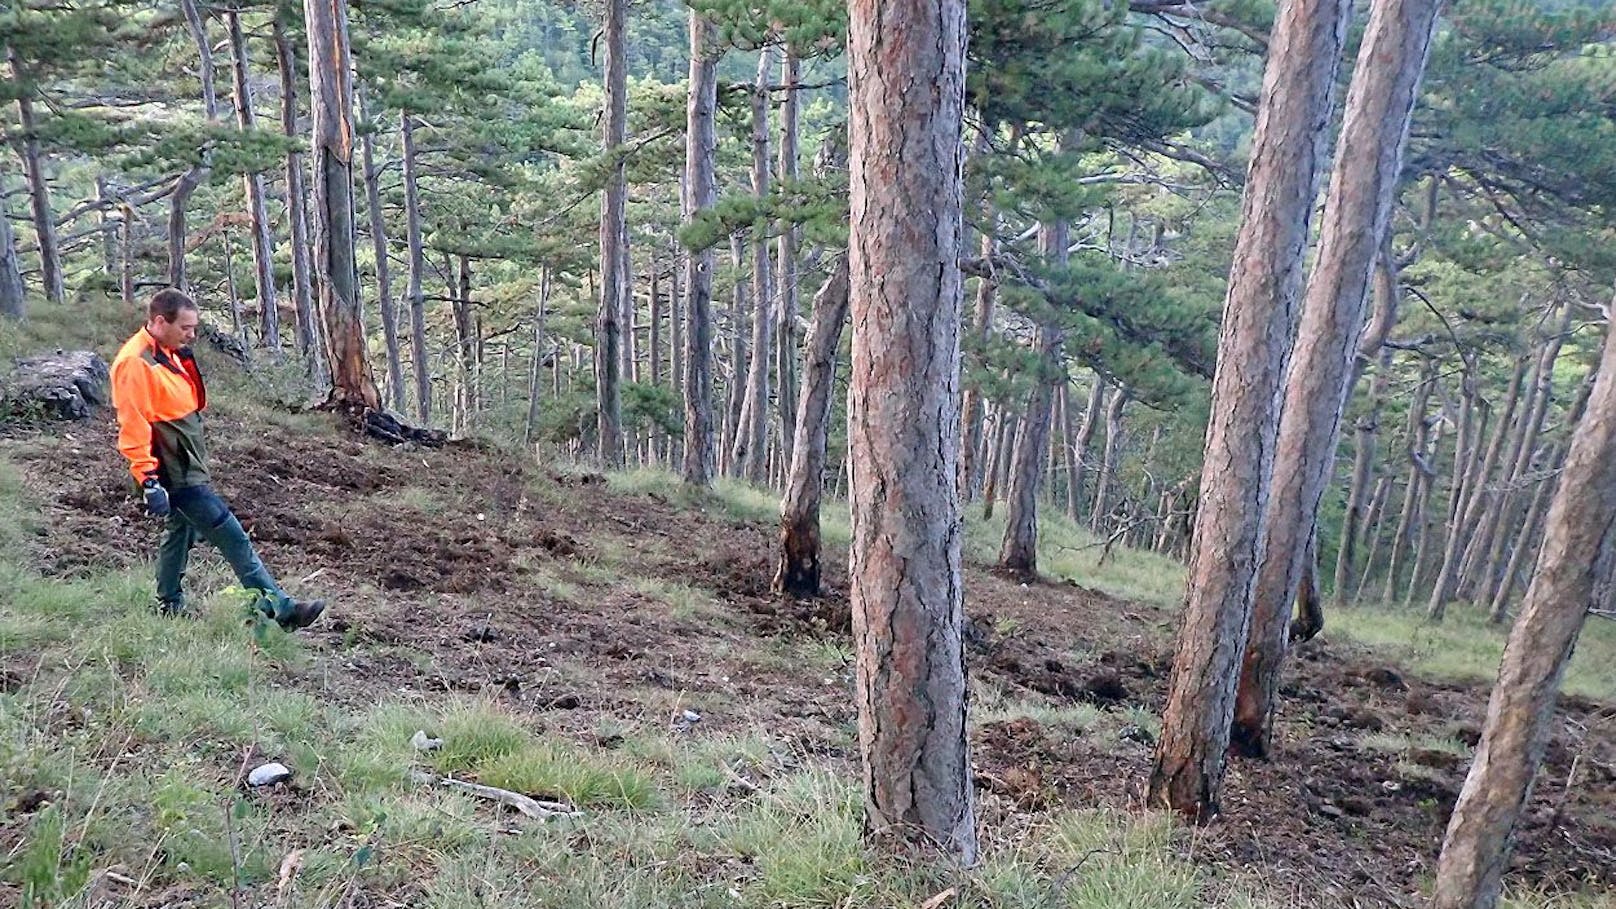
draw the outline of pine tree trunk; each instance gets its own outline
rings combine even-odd
[[[134,261],[135,255],[132,212],[125,210],[119,229],[121,254],[120,265],[120,286],[121,302],[126,309],[134,308]]]
[[[1608,334],[1601,369],[1582,419],[1578,421],[1557,492],[1548,513],[1543,550],[1519,617],[1510,635],[1489,703],[1486,722],[1469,773],[1450,818],[1435,880],[1433,909],[1490,909],[1498,902],[1502,876],[1507,867],[1510,835],[1528,796],[1554,727],[1553,714],[1564,670],[1616,546],[1616,335]]]
[[[264,177],[262,173],[251,173],[244,176],[244,192],[248,207],[252,241],[256,296],[260,312],[261,345],[278,353],[281,347],[278,301],[274,278],[274,241],[265,201]],[[233,99],[238,126],[245,133],[252,133],[257,127],[249,76],[249,65],[246,42],[238,11],[231,9],[226,14],[233,65]]]
[[[206,180],[210,170],[208,153],[203,151],[199,161],[187,169],[179,179],[171,196],[168,226],[169,285],[182,290],[189,289],[185,257],[188,235],[186,224],[188,204],[196,189]],[[199,57],[198,73],[201,85],[206,120],[211,125],[219,119],[212,47],[204,22],[194,0],[181,0],[180,7]],[[29,127],[25,116],[24,125],[25,132]],[[54,236],[51,245],[54,253]]]
[[[386,227],[380,200],[379,173],[374,160],[374,133],[368,130],[362,137],[362,153],[367,203],[378,290],[378,308],[380,312],[387,355],[387,384],[389,407],[401,414],[405,412],[407,398],[403,373],[396,308],[392,292],[388,245]]]
[[[964,0],[851,1],[848,49],[851,176],[850,260],[853,360],[848,423],[852,463],[852,606],[857,669],[855,687],[864,770],[866,834],[939,848],[961,866],[973,866],[978,855],[967,725],[961,565],[962,525],[958,504],[960,273],[962,130],[966,17]]]
[[[355,252],[357,244],[352,170],[354,119],[346,4],[336,0],[304,0],[310,61],[314,178],[314,271],[332,384],[331,403],[362,410],[380,410],[381,403],[371,375],[361,311]]]
[[[977,383],[966,378],[965,384],[962,419],[964,426],[959,484],[962,502],[967,504],[975,500],[981,492],[983,483],[982,463],[989,452],[985,449],[983,427],[985,406],[982,393]],[[992,330],[997,284],[990,265],[988,272],[980,277],[976,288],[974,313],[970,337],[979,350],[985,348]],[[991,227],[979,237],[982,257],[991,264],[996,247]],[[993,219],[989,217],[986,222],[991,225]]]
[[[1440,0],[1384,0],[1372,7],[1349,93],[1321,230],[1317,257],[1310,274],[1280,421],[1268,507],[1266,549],[1252,594],[1251,626],[1240,678],[1230,743],[1237,755],[1266,758],[1271,749],[1272,725],[1292,608],[1304,571],[1315,570],[1311,553],[1322,499],[1331,478],[1342,418],[1351,390],[1351,369],[1365,323],[1372,274],[1389,224],[1412,114],[1428,56]]]
[[[1517,412],[1530,358],[1520,357],[1512,374],[1504,407],[1496,423],[1474,485],[1458,524],[1466,531],[1462,547],[1457,535],[1449,541],[1452,552],[1445,553],[1445,560],[1453,560],[1451,568],[1456,570],[1460,597],[1468,596],[1474,587],[1476,579],[1476,559],[1491,546],[1492,531],[1483,520],[1484,515],[1496,509],[1502,486],[1509,478],[1498,475],[1506,440],[1515,434],[1512,430],[1525,423],[1526,415]]]
[[[983,494],[983,520],[990,520],[993,516],[995,506],[1011,456],[1012,448],[1020,420],[1007,406],[999,406],[997,410],[995,441],[986,466],[986,476]]]
[[[1242,218],[1223,318],[1187,588],[1186,605],[1146,801],[1201,820],[1215,814],[1224,771],[1236,685],[1250,621],[1250,597],[1263,552],[1266,495],[1278,422],[1277,392],[1284,377],[1308,232],[1350,6],[1341,0],[1287,0],[1280,6],[1270,41],[1242,207]]]
[[[1503,575],[1489,603],[1489,621],[1494,624],[1502,624],[1508,618],[1508,608],[1515,586],[1515,578],[1524,567],[1527,554],[1532,550],[1532,541],[1539,536],[1539,527],[1543,513],[1556,486],[1556,479],[1552,477],[1540,481],[1521,525]],[[1558,468],[1560,464],[1560,456],[1557,450],[1551,450],[1546,461]]]
[[[6,197],[8,186],[4,175],[0,173],[0,317],[21,320],[27,317],[27,302],[17,250],[15,235],[11,226]]]
[[[730,237],[732,262],[736,275],[730,310],[731,348],[723,449],[725,476],[740,477],[740,462],[733,456],[741,430],[742,409],[749,370],[748,363],[746,307],[747,283],[743,280],[744,258],[744,243],[739,233]]]
[[[820,506],[823,493],[828,432],[834,396],[837,353],[849,304],[848,266],[846,257],[838,257],[826,282],[813,300],[811,325],[807,339],[798,420],[794,430],[793,458],[782,504],[780,558],[772,589],[796,596],[817,596],[820,588],[821,564]]]
[[[739,425],[732,454],[739,474],[755,485],[764,485],[767,480],[768,407],[770,399],[770,375],[773,364],[775,308],[767,238],[769,227],[765,224],[753,226],[753,324],[751,348],[753,355],[749,368]],[[752,95],[752,188],[756,199],[765,200],[769,191],[768,110],[768,89],[772,58],[770,50],[766,48],[761,52]]]
[[[291,151],[286,158],[286,193],[292,265],[292,289],[297,318],[297,347],[315,365],[315,376],[324,375],[324,359],[318,349],[318,330],[313,309],[313,293],[306,206],[307,190],[305,183],[302,151]],[[297,68],[293,47],[286,30],[282,12],[278,10],[273,21],[273,33],[281,90],[281,121],[283,136],[294,138],[300,135],[297,126]]]
[[[621,252],[626,238],[625,217],[626,181],[624,160],[617,154],[626,139],[626,34],[627,0],[606,0],[603,34],[605,50],[604,65],[605,103],[603,147],[613,159],[603,192],[599,234],[601,284],[596,331],[597,451],[600,463],[609,469],[623,466],[624,454],[620,392],[622,347],[621,324],[624,272]]]
[[[1404,435],[1406,455],[1410,466],[1398,523],[1392,539],[1381,602],[1388,604],[1399,600],[1400,578],[1404,564],[1411,552],[1413,536],[1418,526],[1416,515],[1421,498],[1427,471],[1422,466],[1425,460],[1429,431],[1426,421],[1426,412],[1434,380],[1434,363],[1428,360],[1423,369],[1410,407]]]
[[[687,296],[684,311],[684,364],[676,369],[682,376],[685,404],[685,445],[682,475],[686,483],[700,487],[710,486],[717,466],[714,448],[713,329],[712,299],[714,252],[710,247],[699,252],[686,252]],[[715,204],[715,178],[717,57],[712,48],[714,28],[699,12],[690,11],[690,57],[684,211],[686,224]]]
[[[1078,426],[1072,445],[1072,453],[1076,471],[1070,482],[1067,507],[1068,516],[1075,522],[1081,519],[1081,507],[1086,499],[1086,479],[1088,470],[1089,448],[1098,428],[1101,414],[1108,408],[1108,389],[1103,377],[1096,375],[1091,386],[1082,421]]]
[[[477,396],[475,379],[476,341],[473,324],[471,295],[472,277],[469,257],[462,253],[453,264],[446,262],[446,268],[451,280],[452,311],[457,343],[457,387],[459,391],[456,403],[457,419],[454,427],[459,434],[466,434],[469,430]]]
[[[432,397],[430,355],[427,345],[423,280],[425,267],[414,134],[414,118],[407,110],[400,114],[401,151],[406,222],[406,243],[408,251],[409,265],[406,294],[409,300],[416,401],[418,417],[424,425],[430,425]]]
[[[1091,529],[1098,533],[1106,532],[1110,529],[1108,519],[1115,506],[1111,502],[1113,485],[1117,482],[1116,478],[1123,440],[1123,428],[1122,419],[1124,410],[1131,399],[1127,389],[1119,386],[1115,394],[1110,399],[1106,408],[1106,438],[1100,467],[1096,481],[1096,489],[1091,518]]]
[[[1069,378],[1061,382],[1056,406],[1061,416],[1061,437],[1059,441],[1066,479],[1063,502],[1068,518],[1076,523],[1079,505],[1078,491],[1082,482],[1082,462],[1076,451],[1077,426],[1071,400],[1072,384]]]
[[[1441,552],[1432,584],[1427,609],[1427,618],[1433,622],[1441,620],[1452,593],[1455,572],[1446,556],[1454,543],[1454,538],[1462,535],[1463,528],[1458,527],[1458,511],[1462,506],[1469,475],[1468,463],[1471,458],[1475,432],[1473,416],[1476,398],[1476,380],[1474,364],[1467,359],[1462,367],[1460,381],[1461,403],[1459,408],[1458,433],[1449,484],[1449,497],[1446,520],[1441,525],[1444,531],[1440,550],[1434,545],[1422,547],[1433,556]]]
[[[1352,602],[1361,601],[1365,595],[1376,564],[1384,529],[1386,510],[1395,482],[1393,477],[1385,475],[1378,478],[1366,518],[1363,523],[1358,545],[1363,554],[1363,567],[1352,597]]]
[[[1008,514],[998,562],[1000,569],[1028,578],[1037,577],[1038,497],[1048,452],[1052,414],[1057,387],[1066,381],[1060,360],[1063,334],[1059,326],[1051,321],[1038,324],[1034,342],[1038,352],[1038,375],[1027,404],[1028,410],[1017,441],[1007,498]],[[1067,263],[1068,225],[1058,221],[1039,226],[1039,251],[1044,262],[1051,268],[1063,268]]]
[[[233,337],[245,348],[250,346],[243,318],[242,307],[234,272],[233,249],[230,232],[226,230],[221,233],[222,261],[225,279],[226,297],[231,319]]]
[[[540,268],[540,289],[534,323],[533,348],[528,395],[528,407],[524,423],[523,444],[529,446],[533,444],[537,425],[540,415],[540,395],[543,367],[545,336],[545,324],[551,287],[551,271],[547,265]],[[560,354],[559,350],[554,354],[555,360],[559,364]]]
[[[64,277],[56,234],[55,218],[50,201],[50,192],[38,139],[33,109],[33,89],[14,49],[7,45],[12,82],[21,88],[16,98],[20,136],[13,140],[22,161],[29,189],[32,219],[39,249],[44,293],[49,302],[62,303],[65,299]]]
[[[797,423],[799,342],[797,332],[799,309],[798,266],[797,261],[800,227],[789,221],[782,224],[778,244],[778,296],[780,303],[777,332],[778,363],[776,368],[782,442],[782,462],[788,465],[794,463],[795,427]],[[782,75],[785,88],[781,114],[781,132],[778,171],[779,180],[790,186],[799,179],[799,95],[796,86],[800,78],[800,63],[794,50],[787,45],[782,64]]]

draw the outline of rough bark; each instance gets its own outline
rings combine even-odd
[[[1190,566],[1184,614],[1147,795],[1148,802],[1200,820],[1215,815],[1225,764],[1235,691],[1250,622],[1249,603],[1265,537],[1266,501],[1278,420],[1277,399],[1292,331],[1311,210],[1316,192],[1350,6],[1341,0],[1288,0],[1280,6],[1270,40],[1242,206],[1242,217],[1224,310]]]
[[[960,272],[962,129],[966,20],[964,0],[852,0],[849,8],[850,264],[853,359],[848,422],[852,464],[852,611],[857,660],[856,685],[868,835],[937,847],[963,866],[975,865],[978,855],[967,729],[967,692],[962,638],[961,521],[958,503]]]
[[[741,425],[741,412],[748,370],[747,332],[745,326],[747,284],[741,277],[744,267],[744,244],[739,234],[730,237],[732,264],[737,275],[732,294],[729,318],[730,342],[729,374],[726,386],[727,398],[722,447],[723,469],[726,476],[739,476],[738,463],[733,456],[735,441]]]
[[[278,352],[281,348],[280,325],[277,294],[274,278],[274,241],[267,209],[263,173],[244,174],[244,192],[248,208],[255,281],[255,291],[260,313],[261,345]],[[247,46],[238,11],[231,9],[226,14],[233,65],[233,101],[238,126],[244,132],[254,132],[257,128],[251,88]]]
[[[983,520],[992,519],[996,502],[999,497],[1006,466],[1009,462],[1020,417],[1005,406],[997,407],[995,440],[987,462],[983,493]]]
[[[1082,464],[1074,445],[1077,434],[1077,427],[1071,399],[1072,393],[1072,382],[1064,378],[1059,387],[1056,404],[1057,411],[1061,416],[1059,445],[1066,481],[1064,492],[1064,506],[1069,519],[1076,523],[1079,506],[1078,489],[1082,481]]]
[[[1604,363],[1572,440],[1558,490],[1549,509],[1542,552],[1519,617],[1508,639],[1477,751],[1449,822],[1437,868],[1433,900],[1433,909],[1489,909],[1496,905],[1508,860],[1510,835],[1529,795],[1553,728],[1553,715],[1563,674],[1613,549],[1616,526],[1616,332],[1606,337]]]
[[[1373,5],[1349,92],[1334,170],[1324,212],[1318,254],[1308,281],[1301,322],[1285,393],[1268,504],[1266,549],[1253,593],[1251,628],[1237,693],[1231,745],[1240,756],[1266,757],[1271,748],[1272,720],[1288,641],[1287,628],[1303,572],[1314,569],[1309,558],[1323,494],[1330,481],[1342,418],[1351,390],[1351,368],[1365,324],[1371,277],[1389,224],[1412,114],[1427,60],[1440,0],[1387,0]]]
[[[472,414],[476,411],[477,383],[475,372],[477,336],[473,325],[471,293],[472,277],[469,257],[460,254],[453,263],[446,260],[445,266],[451,281],[450,289],[452,316],[455,329],[457,356],[455,414],[452,424],[454,432],[464,434],[469,430]]]
[[[1451,534],[1444,555],[1444,572],[1455,572],[1454,581],[1459,584],[1461,597],[1466,595],[1471,584],[1466,582],[1467,576],[1473,579],[1473,566],[1477,552],[1485,551],[1490,544],[1490,531],[1483,525],[1482,516],[1495,507],[1500,494],[1500,486],[1506,478],[1497,476],[1506,442],[1512,435],[1512,427],[1524,423],[1525,415],[1517,413],[1531,358],[1522,356],[1518,359],[1509,384],[1503,409],[1495,423],[1486,451],[1478,470],[1476,479],[1457,524],[1458,532]]]
[[[409,301],[417,414],[423,424],[430,425],[432,392],[431,383],[430,354],[427,347],[423,279],[425,267],[416,154],[414,138],[415,119],[407,110],[400,114],[401,151],[406,225],[406,243],[409,264],[406,295]]]
[[[623,269],[622,249],[625,238],[625,211],[626,189],[625,163],[620,153],[626,134],[626,0],[606,0],[603,26],[605,102],[603,122],[603,146],[612,158],[602,197],[599,233],[601,282],[596,331],[595,365],[597,398],[597,454],[601,464],[609,468],[621,467],[624,460],[620,390],[622,349],[621,326]]]
[[[211,171],[208,156],[205,151],[197,161],[182,174],[170,199],[168,227],[169,285],[176,288],[188,289],[187,271],[185,259],[187,240],[187,209],[191,197]],[[198,71],[207,123],[214,124],[219,118],[212,45],[205,23],[194,0],[181,0],[180,7],[198,55]]]
[[[686,253],[686,287],[683,378],[685,423],[684,482],[700,487],[710,486],[715,472],[713,389],[713,333],[712,294],[714,251],[709,248]],[[690,11],[690,60],[684,200],[686,224],[715,203],[715,176],[717,59],[711,48],[714,28],[699,12]]]
[[[313,307],[312,267],[310,261],[303,155],[299,150],[288,153],[285,167],[287,187],[286,193],[291,252],[293,297],[297,318],[297,346],[317,366],[316,373],[324,373],[324,358],[318,354],[318,332]],[[294,51],[281,14],[277,12],[272,26],[281,90],[281,122],[283,134],[289,138],[299,136],[297,125],[297,70]]]
[[[332,384],[330,403],[362,411],[377,410],[382,406],[371,374],[358,286],[352,162],[354,136],[352,70],[349,49],[346,3],[341,0],[304,0],[313,119],[314,227],[314,272],[318,289],[318,305]]]
[[[781,509],[781,554],[773,584],[774,591],[799,596],[816,596],[820,590],[821,562],[820,507],[823,494],[827,439],[835,389],[836,358],[849,303],[848,267],[845,255],[832,264],[831,274],[812,302],[812,320],[806,342],[798,419],[794,429],[793,457]]]
[[[771,371],[774,364],[775,326],[776,314],[766,224],[753,227],[752,251],[753,263],[752,279],[753,317],[751,348],[753,355],[749,367],[739,424],[732,453],[739,475],[758,486],[767,482],[768,429]],[[751,97],[752,187],[756,199],[765,199],[769,191],[769,172],[768,89],[772,67],[772,53],[768,47],[761,52]]]
[[[40,256],[43,290],[49,303],[62,303],[65,299],[65,288],[56,231],[55,218],[50,201],[50,191],[38,140],[33,108],[32,90],[15,49],[6,47],[12,83],[25,89],[17,93],[18,123],[20,135],[13,140],[22,161],[29,190],[30,208]]]

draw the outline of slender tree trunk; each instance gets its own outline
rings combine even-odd
[[[682,477],[686,483],[700,487],[710,486],[715,472],[713,393],[713,332],[712,293],[714,254],[710,247],[686,253],[688,296],[685,306],[685,361],[681,370],[685,397],[685,446]],[[684,206],[686,224],[715,204],[715,178],[717,57],[711,48],[714,28],[699,12],[690,11],[690,61]]]
[[[374,132],[368,129],[361,138],[365,186],[378,289],[378,308],[380,312],[387,355],[387,385],[389,406],[400,414],[405,412],[407,398],[401,356],[397,316],[392,290],[386,227],[380,200],[379,173],[374,160]]]
[[[1287,0],[1280,6],[1270,41],[1242,207],[1242,220],[1225,304],[1188,581],[1185,609],[1147,799],[1199,820],[1215,814],[1224,771],[1237,682],[1250,624],[1250,600],[1266,534],[1266,505],[1278,419],[1277,394],[1285,373],[1311,213],[1333,105],[1334,88],[1351,5],[1340,0]]]
[[[780,306],[777,335],[778,361],[776,369],[782,443],[781,449],[782,463],[789,465],[794,462],[795,428],[797,422],[799,345],[797,331],[799,312],[798,266],[797,261],[800,229],[794,222],[782,223],[778,244],[778,297]],[[800,79],[800,62],[793,48],[787,45],[782,64],[782,76],[785,87],[781,115],[781,131],[778,172],[779,179],[789,186],[799,179],[799,94],[796,86]]]
[[[188,235],[186,224],[188,205],[191,197],[210,172],[209,155],[204,150],[199,159],[181,175],[171,196],[168,227],[169,282],[172,287],[188,290],[188,281],[185,258]],[[199,57],[198,73],[201,84],[206,121],[211,125],[219,119],[219,115],[211,41],[207,35],[206,26],[194,0],[181,0],[180,7]],[[29,128],[25,117],[24,130]]]
[[[1111,491],[1114,484],[1121,452],[1123,429],[1122,420],[1123,412],[1130,399],[1127,389],[1119,386],[1115,395],[1110,398],[1106,410],[1106,441],[1102,456],[1102,462],[1097,476],[1095,498],[1091,515],[1091,529],[1097,532],[1105,532],[1108,528],[1108,518],[1114,507],[1111,501]]]
[[[457,418],[454,422],[457,432],[464,434],[469,430],[477,396],[477,382],[474,374],[476,359],[476,338],[473,324],[471,295],[472,277],[469,257],[461,254],[455,263],[445,263],[451,282],[452,309],[457,341],[457,387],[459,391],[456,402]]]
[[[1519,619],[1511,632],[1491,696],[1481,740],[1450,820],[1436,874],[1433,909],[1489,909],[1496,905],[1508,860],[1510,835],[1530,792],[1553,728],[1553,714],[1565,668],[1616,546],[1616,332],[1607,334],[1602,367],[1582,419],[1577,424],[1558,489],[1549,510],[1542,553]]]
[[[740,477],[740,462],[733,455],[742,426],[742,410],[749,369],[745,315],[747,286],[741,277],[744,266],[744,244],[739,233],[731,236],[732,263],[737,274],[731,301],[730,319],[731,339],[730,373],[727,385],[727,405],[724,438],[725,475],[732,477]]]
[[[984,399],[977,382],[966,380],[963,398],[963,413],[964,435],[961,454],[961,475],[959,480],[962,502],[967,503],[974,501],[981,492],[983,482],[981,466],[986,454],[983,435]],[[974,313],[970,338],[979,351],[984,350],[991,334],[995,305],[997,282],[990,265],[988,273],[980,277],[976,288]],[[980,236],[980,247],[983,258],[990,263],[997,247],[991,226],[993,220],[991,214],[986,220],[990,227]]]
[[[627,0],[606,0],[604,32],[605,59],[604,63],[605,103],[603,146],[613,159],[603,194],[599,234],[600,250],[601,291],[596,331],[597,439],[599,461],[608,468],[620,468],[624,461],[620,391],[622,346],[621,325],[623,269],[622,250],[625,239],[625,210],[626,188],[625,165],[619,153],[626,136],[626,32]]]
[[[278,353],[281,347],[278,301],[274,278],[274,241],[266,206],[263,174],[257,172],[244,175],[244,192],[248,207],[251,232],[256,295],[260,311],[261,345]],[[255,132],[257,127],[249,76],[249,65],[246,42],[238,11],[231,9],[226,14],[233,64],[233,99],[238,126],[245,133]]]
[[[1020,418],[1005,405],[998,409],[996,439],[986,468],[987,472],[983,494],[983,520],[992,519],[995,506],[1012,453],[1012,448]]]
[[[1394,533],[1389,554],[1382,601],[1387,604],[1403,599],[1399,594],[1403,589],[1400,583],[1400,576],[1407,557],[1412,551],[1413,537],[1419,526],[1416,513],[1422,499],[1422,490],[1428,472],[1425,467],[1429,430],[1426,420],[1427,407],[1434,382],[1434,364],[1427,360],[1422,370],[1418,384],[1414,390],[1404,434],[1405,450],[1410,466],[1398,524]]]
[[[121,259],[120,288],[122,303],[126,310],[134,309],[134,285],[135,281],[134,268],[135,252],[133,230],[133,211],[126,208],[120,223],[119,231],[120,235]]]
[[[381,403],[371,375],[357,279],[355,213],[352,169],[354,122],[346,5],[338,0],[304,0],[308,38],[313,125],[315,257],[313,262],[319,290],[318,311],[322,318],[332,385],[331,403],[364,410],[380,410]]]
[[[1064,493],[1064,508],[1069,519],[1076,523],[1079,506],[1079,489],[1082,483],[1082,462],[1076,451],[1077,426],[1071,400],[1072,384],[1069,378],[1061,382],[1056,406],[1062,416],[1060,445],[1066,478]]]
[[[231,317],[233,336],[244,348],[250,346],[243,318],[242,307],[234,272],[233,249],[230,232],[226,230],[221,232],[222,260],[225,279],[227,301]]]
[[[406,222],[406,244],[408,249],[409,265],[406,294],[409,300],[417,412],[422,424],[430,425],[432,396],[430,358],[427,346],[423,281],[425,267],[414,134],[414,118],[407,110],[400,114],[401,151]]]
[[[1504,408],[1495,424],[1487,450],[1457,526],[1464,532],[1451,535],[1449,542],[1449,552],[1445,552],[1445,569],[1458,572],[1455,577],[1461,597],[1468,595],[1475,583],[1475,562],[1478,553],[1486,550],[1491,544],[1492,533],[1483,520],[1484,515],[1495,508],[1500,492],[1500,487],[1509,478],[1497,475],[1506,442],[1516,424],[1524,424],[1525,416],[1517,413],[1530,358],[1519,357],[1508,388]]]
[[[306,205],[307,191],[304,178],[303,152],[295,150],[288,153],[285,169],[287,186],[286,193],[292,268],[292,289],[297,318],[297,347],[315,366],[313,372],[317,378],[324,376],[324,358],[318,351],[319,333],[313,308],[312,274]],[[297,127],[297,69],[294,49],[286,30],[283,13],[278,10],[273,21],[273,35],[281,88],[281,122],[283,134],[290,139],[301,136]]]
[[[767,237],[769,230],[767,224],[753,227],[753,311],[752,356],[733,453],[739,475],[756,485],[764,485],[767,479],[768,406],[770,398],[771,353],[774,349],[774,327],[775,309]],[[768,47],[761,52],[752,95],[753,194],[761,201],[769,192],[768,111],[768,88],[773,55]]]
[[[17,251],[15,236],[11,226],[6,197],[8,186],[4,175],[0,173],[0,317],[21,320],[27,317],[27,301]]]
[[[1072,445],[1073,460],[1076,470],[1072,478],[1068,494],[1068,515],[1075,522],[1081,519],[1081,505],[1087,500],[1086,479],[1088,470],[1089,450],[1100,423],[1100,415],[1106,411],[1108,402],[1108,388],[1103,378],[1097,374],[1091,386],[1082,421],[1078,426]]]
[[[1376,562],[1383,534],[1386,509],[1394,484],[1394,478],[1390,476],[1380,476],[1377,481],[1357,545],[1363,553],[1363,567],[1351,598],[1355,602],[1363,599]]]
[[[524,424],[523,443],[532,446],[540,413],[540,394],[545,338],[545,324],[551,287],[551,271],[547,265],[540,268],[540,290],[534,324],[533,349],[528,397],[528,407]],[[559,350],[553,355],[559,364],[560,354]]]
[[[960,271],[962,121],[966,19],[964,0],[852,1],[849,10],[849,111],[852,146],[850,259],[853,362],[848,421],[852,460],[852,602],[867,834],[937,847],[963,867],[976,864],[978,853],[967,725],[961,568],[962,525],[958,502]]]
[[[1008,510],[1006,528],[999,556],[999,568],[1030,578],[1037,576],[1038,496],[1049,445],[1050,428],[1057,387],[1066,381],[1060,360],[1063,333],[1057,324],[1047,320],[1038,325],[1034,343],[1038,351],[1038,376],[1028,402],[1028,409],[1016,446],[1007,499]],[[1056,221],[1039,226],[1040,255],[1050,267],[1063,267],[1067,264],[1068,227],[1065,222]]]
[[[821,563],[820,508],[823,491],[828,430],[833,402],[837,353],[849,304],[848,267],[846,257],[838,257],[824,286],[814,298],[802,378],[801,405],[796,426],[792,462],[781,509],[781,554],[773,584],[774,590],[797,596],[817,596],[820,588]]]
[[[1538,529],[1543,513],[1556,486],[1556,479],[1552,477],[1540,481],[1521,526],[1502,578],[1497,586],[1489,605],[1489,621],[1494,624],[1502,624],[1508,618],[1508,608],[1518,574],[1525,566],[1525,557],[1532,549],[1532,540],[1538,536]],[[1551,451],[1547,461],[1558,468],[1560,459],[1558,451]]]

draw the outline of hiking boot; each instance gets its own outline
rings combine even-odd
[[[325,600],[289,600],[274,618],[282,630],[290,633],[309,626],[318,619],[326,608]]]
[[[195,617],[184,600],[165,600],[161,598],[154,600],[153,608],[159,614],[166,617]]]

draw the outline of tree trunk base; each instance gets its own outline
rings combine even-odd
[[[410,426],[391,413],[337,397],[333,394],[333,398],[313,408],[337,413],[343,416],[355,430],[368,437],[393,445],[409,445],[431,448],[440,448],[449,443],[448,435],[443,431]]]
[[[820,543],[816,516],[812,520],[784,523],[781,536],[781,559],[772,586],[774,593],[804,598],[819,597],[821,581]]]
[[[106,361],[92,351],[79,350],[23,359],[17,362],[15,370],[0,385],[0,417],[33,417],[57,420],[79,420],[89,418],[98,408],[110,405],[110,370]]]

